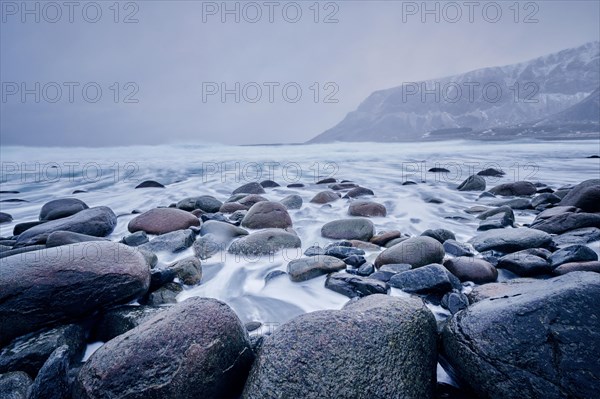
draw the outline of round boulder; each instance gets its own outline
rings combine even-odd
[[[471,175],[456,188],[460,191],[484,191],[486,188],[486,182],[484,178],[479,175]]]
[[[305,281],[319,276],[333,272],[346,269],[346,265],[344,261],[333,256],[321,255],[317,255],[293,260],[289,262],[287,268],[290,279],[295,282]]]
[[[250,255],[265,255],[270,254],[285,248],[301,248],[301,239],[295,234],[282,229],[271,228],[259,231],[243,237],[233,242],[228,249],[228,252],[235,254]]]
[[[263,201],[253,205],[243,219],[241,223],[242,226],[251,229],[274,228],[280,228],[284,229],[292,226],[292,221],[290,216],[287,211],[286,207],[279,202]]]
[[[323,191],[316,194],[310,201],[312,203],[319,204],[323,204],[335,201],[339,199],[340,199],[340,195],[334,191],[328,190],[327,191]]]
[[[49,221],[73,215],[90,207],[82,201],[74,198],[65,198],[51,201],[43,205],[39,217],[39,221]]]
[[[582,182],[569,191],[565,197],[561,200],[560,205],[563,206],[574,206],[586,212],[600,212],[600,179],[593,179]]]
[[[374,225],[370,220],[362,218],[352,218],[348,219],[342,219],[333,221],[326,224],[321,228],[321,235],[324,237],[334,239],[346,239],[350,240],[354,239],[364,241],[368,241],[373,237],[375,229]]]
[[[382,204],[370,201],[353,201],[350,205],[348,209],[348,214],[352,216],[375,217],[384,217],[387,215],[387,211],[384,205]]]
[[[509,228],[511,229],[492,230],[486,231],[480,234],[469,241],[477,251],[481,252],[489,250],[494,250],[502,252],[514,252],[531,248],[541,248],[549,246],[552,242],[552,237],[548,234],[542,231],[528,228]]]
[[[525,181],[516,181],[518,182],[507,183],[501,184],[490,189],[489,192],[495,195],[506,196],[529,196],[537,193],[537,188],[533,183]]]
[[[431,264],[441,264],[445,254],[442,244],[438,241],[430,237],[422,236],[407,239],[385,250],[376,257],[375,264],[376,268],[388,264],[410,264],[412,268],[416,268]]]
[[[461,282],[467,281],[471,281],[477,284],[483,284],[496,281],[499,273],[495,267],[485,260],[472,257],[463,256],[449,259],[444,262],[444,266],[454,275],[459,278]]]
[[[194,226],[200,226],[200,220],[195,216],[188,212],[179,209],[171,208],[155,208],[139,215],[130,221],[128,225],[128,230],[132,233],[139,231],[144,231],[147,233],[160,235],[178,230],[182,230]]]

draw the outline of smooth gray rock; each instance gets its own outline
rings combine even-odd
[[[485,260],[472,257],[457,257],[455,258],[449,259],[444,262],[445,267],[462,282],[467,281],[471,281],[477,284],[483,284],[496,281],[498,276],[498,271],[494,266]]]
[[[193,226],[200,226],[200,220],[191,213],[179,209],[171,208],[155,208],[141,214],[130,221],[128,225],[128,230],[132,233],[139,231],[144,231],[149,234],[154,234],[159,235],[179,230],[183,230]]]
[[[192,197],[186,198],[182,200],[177,203],[177,208],[187,211],[193,211],[199,209],[205,212],[210,213],[214,213],[218,212],[223,203],[214,197],[207,195]]]
[[[552,273],[552,269],[547,258],[550,256],[550,251],[534,248],[520,251],[501,257],[498,261],[497,267],[500,268],[506,269],[520,276],[529,277]]]
[[[149,286],[150,280],[149,266],[143,256],[136,250],[121,244],[110,242],[95,242],[91,243],[68,245],[34,252],[28,257],[15,256],[0,259],[0,341],[1,345],[16,337],[55,323],[88,315],[97,309],[128,302],[145,294]]]
[[[385,282],[379,280],[343,272],[329,274],[325,282],[325,287],[331,290],[351,298],[358,298],[376,294],[387,294],[389,287]]]
[[[301,240],[296,234],[280,229],[265,229],[243,237],[233,242],[228,249],[228,253],[246,255],[265,255],[273,253],[286,248],[301,248]]]
[[[292,226],[292,221],[290,216],[287,211],[286,207],[279,202],[263,201],[255,204],[250,208],[241,223],[241,226],[252,229],[275,228],[280,228],[284,229]]]
[[[266,192],[263,188],[259,183],[255,182],[250,182],[239,187],[232,192],[233,195],[238,194],[263,194]]]
[[[282,204],[289,210],[301,209],[302,205],[303,205],[303,201],[301,196],[295,194],[284,197],[280,202]]]
[[[41,224],[30,228],[18,236],[15,247],[20,247],[29,245],[42,244],[46,243],[47,237],[52,233],[56,231],[67,231],[89,235],[97,237],[104,237],[112,233],[117,223],[117,217],[109,207],[96,207],[83,210],[73,215]]]
[[[597,316],[597,302],[600,295],[600,275],[596,273],[574,272],[563,276],[547,280],[520,279],[522,283],[505,283],[491,284],[500,295],[482,299],[452,317],[442,332],[443,349],[445,356],[461,379],[468,384],[478,397],[509,398],[594,398],[600,390],[600,362],[600,320]],[[503,285],[507,287],[503,291],[496,288]]]
[[[566,232],[582,228],[593,227],[600,228],[600,214],[585,213],[562,213],[558,215],[543,219],[536,219],[530,226],[531,228],[543,231],[552,234],[562,234]]]
[[[310,201],[310,203],[321,204],[329,203],[340,199],[340,195],[337,193],[331,190],[325,190],[327,191],[322,191],[316,194]]]
[[[486,188],[486,182],[484,178],[479,175],[471,175],[457,187],[457,190],[462,191],[484,191]]]
[[[174,271],[181,282],[186,285],[193,285],[197,284],[201,281],[202,277],[202,268],[200,260],[196,256],[191,256],[177,261],[170,265],[168,267]]]
[[[376,257],[375,264],[378,268],[386,264],[409,264],[414,268],[416,268],[430,264],[437,263],[441,263],[445,254],[442,244],[438,241],[430,237],[422,236],[407,239],[385,250]]]
[[[556,275],[561,275],[573,272],[580,271],[586,271],[600,273],[600,261],[589,261],[585,262],[579,262],[565,263],[559,266],[552,271]]]
[[[493,250],[503,252],[514,252],[525,249],[532,248],[543,248],[552,244],[552,237],[547,233],[535,229],[525,228],[509,228],[511,229],[494,230],[490,230],[479,234],[469,241],[477,251],[481,252],[489,250]]]
[[[451,239],[454,240],[456,239],[454,233],[446,229],[429,229],[424,231],[421,235],[422,236],[430,237],[435,239],[441,243],[443,244],[446,241]]]
[[[347,239],[349,240],[354,239],[364,241],[368,241],[373,237],[375,229],[374,225],[370,220],[362,218],[351,218],[347,219],[342,219],[333,221],[325,224],[321,229],[321,234],[323,237],[335,239]]]
[[[574,206],[586,212],[600,212],[600,179],[593,179],[582,182],[571,189],[568,193],[560,202],[559,205],[564,206]]]
[[[136,247],[149,242],[149,239],[147,235],[144,231],[139,231],[134,233],[127,236],[123,237],[122,242],[123,243],[129,246]]]
[[[238,236],[247,235],[249,234],[247,230],[236,226],[229,223],[218,221],[210,220],[204,223],[203,222],[200,232],[201,235],[212,234],[219,237],[228,238],[233,238]]]
[[[595,227],[590,227],[586,228],[583,228],[570,231],[557,236],[553,237],[554,242],[558,245],[586,244],[591,242],[600,240],[600,229]]]
[[[108,239],[67,231],[56,231],[49,234],[46,241],[46,247],[50,248],[65,245],[88,242],[93,241],[109,241]]]
[[[553,269],[563,264],[575,262],[598,261],[598,254],[593,250],[589,247],[584,245],[572,245],[561,249],[553,253],[549,258],[550,265]]]
[[[289,398],[370,399],[386,399],[398,397],[410,399],[433,398],[435,389],[436,351],[436,325],[434,315],[417,299],[372,295],[358,301],[350,303],[341,310],[330,310],[314,312],[302,315],[285,324],[265,338],[257,359],[253,366],[243,394],[243,399]]]
[[[533,183],[525,181],[516,181],[518,182],[507,183],[501,184],[490,189],[489,192],[495,195],[506,196],[529,196],[537,193],[537,189]]]
[[[424,294],[428,294],[433,293],[442,294],[449,291],[453,288],[448,275],[448,271],[442,266],[437,264],[431,264],[421,267],[393,275],[389,281],[389,285],[409,293]]]
[[[147,243],[141,245],[137,248],[153,252],[169,252],[174,253],[182,251],[190,247],[194,242],[195,238],[194,231],[188,229],[170,232],[156,237]]]
[[[444,241],[443,246],[446,253],[455,256],[474,256],[472,249],[468,244],[462,243],[452,239]]]
[[[369,217],[386,217],[387,213],[386,207],[382,204],[372,201],[353,201],[349,206],[348,211],[349,216]]]
[[[204,298],[191,298],[154,316],[133,329],[113,339],[97,350],[81,369],[75,385],[75,396],[82,399],[117,397],[132,399],[157,399],[236,398],[240,394],[253,358],[247,331],[235,313],[225,304],[214,299]]]
[[[357,198],[363,196],[373,196],[374,192],[371,190],[367,188],[363,187],[355,187],[348,191],[343,197],[344,198]]]
[[[64,198],[51,201],[42,206],[39,216],[39,221],[47,221],[54,220],[70,216],[89,208],[83,201],[73,198]]]
[[[344,261],[332,256],[323,255],[319,256],[312,256],[293,260],[288,263],[287,268],[288,275],[292,281],[297,282],[305,281],[329,273],[345,269],[346,265]]]

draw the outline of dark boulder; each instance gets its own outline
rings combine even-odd
[[[51,201],[42,206],[39,216],[39,221],[47,221],[54,220],[70,216],[89,208],[84,202],[78,199],[70,198],[64,198]]]
[[[155,208],[141,214],[130,221],[128,225],[128,230],[132,233],[139,231],[143,231],[149,234],[156,234],[158,235],[180,230],[186,229],[193,226],[200,226],[200,221],[197,217],[190,213],[179,209],[169,208]]]
[[[442,294],[452,290],[453,286],[450,280],[449,273],[443,266],[436,264],[431,264],[421,267],[393,275],[389,281],[389,285],[409,293],[422,294],[428,294],[433,293]]]
[[[335,239],[354,239],[364,241],[368,241],[373,237],[375,228],[373,224],[370,220],[362,218],[352,218],[348,219],[342,219],[333,221],[325,224],[321,229],[321,234],[323,237]]]
[[[263,201],[253,205],[243,219],[241,225],[244,227],[252,229],[275,228],[280,228],[284,229],[292,226],[292,220],[284,205],[278,202]]]
[[[481,252],[489,250],[493,250],[507,253],[532,248],[541,248],[548,247],[552,242],[552,237],[548,234],[542,231],[526,228],[513,228],[509,229],[495,230],[486,231],[478,235],[469,241],[477,251]]]
[[[344,261],[332,256],[321,255],[323,256],[312,256],[293,260],[288,263],[287,270],[289,276],[292,281],[297,282],[305,281],[329,273],[345,269],[346,265]]]
[[[158,182],[151,180],[147,180],[149,181],[144,181],[136,186],[135,189],[148,188],[164,188],[166,187],[162,184]]]
[[[486,182],[484,178],[479,175],[472,175],[460,184],[457,188],[457,190],[462,191],[484,191],[486,188]]]
[[[593,250],[589,247],[584,245],[572,245],[561,249],[553,253],[549,258],[550,266],[554,268],[566,263],[579,262],[594,261],[598,261],[598,254]]]
[[[395,245],[385,250],[376,257],[375,264],[378,268],[386,264],[410,264],[413,268],[417,268],[423,266],[434,263],[441,263],[445,254],[442,244],[438,241],[430,237],[423,236],[410,238]]]
[[[529,196],[537,193],[537,188],[533,183],[525,181],[516,181],[518,182],[507,183],[501,184],[490,189],[489,192],[495,195],[506,196]]]
[[[571,189],[568,193],[560,202],[560,206],[574,206],[586,212],[600,212],[600,179],[593,179],[582,182]]]
[[[232,193],[233,195],[238,194],[264,194],[265,192],[264,188],[258,183],[256,182],[251,182],[246,184],[245,184],[235,189]]]

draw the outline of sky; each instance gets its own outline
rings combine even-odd
[[[447,76],[484,67],[511,64],[600,39],[600,1],[413,2],[409,1],[259,1],[255,2],[165,1],[10,1],[0,0],[0,145],[61,146],[105,146],[172,143],[199,143],[248,144],[305,142],[338,123],[374,91],[416,81]]]

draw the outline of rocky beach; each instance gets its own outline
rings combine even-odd
[[[600,388],[600,322],[596,302],[600,294],[600,185],[599,142],[591,140],[556,143],[528,142],[515,143],[367,144],[244,147],[172,146],[80,151],[3,147],[0,240],[0,398],[443,398],[592,398]]]

